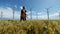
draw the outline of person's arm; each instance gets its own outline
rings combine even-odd
[[[28,17],[27,16],[29,15],[26,14],[27,19]],[[25,14],[27,12],[25,9]]]

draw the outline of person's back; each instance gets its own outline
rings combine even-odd
[[[24,5],[23,8],[21,11],[21,16],[20,20],[26,20],[26,11]]]

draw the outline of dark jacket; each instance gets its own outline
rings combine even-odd
[[[22,9],[21,12],[21,18],[26,18],[26,10]]]

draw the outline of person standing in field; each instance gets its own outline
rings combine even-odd
[[[21,14],[20,19],[21,20],[25,21],[26,19],[26,10],[24,5],[21,10]]]

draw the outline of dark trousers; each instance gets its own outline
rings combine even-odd
[[[25,18],[20,17],[22,18],[19,19],[25,21],[27,19]]]

